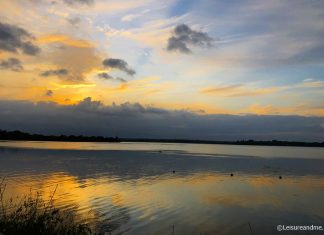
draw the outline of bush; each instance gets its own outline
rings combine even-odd
[[[80,235],[99,234],[96,228],[87,223],[78,222],[76,213],[72,210],[63,210],[56,208],[53,204],[53,198],[56,188],[55,189],[52,195],[47,202],[42,199],[40,192],[35,195],[30,194],[23,197],[21,201],[14,203],[12,198],[5,202],[4,199],[4,194],[6,186],[3,179],[0,184],[0,234],[7,235],[25,234],[41,235],[45,234],[48,235]]]

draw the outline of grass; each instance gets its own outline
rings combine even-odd
[[[25,234],[42,235],[44,234],[49,235],[55,235],[59,234],[66,235],[84,235],[101,234],[95,226],[88,223],[79,222],[75,211],[71,210],[62,210],[54,206],[53,199],[56,189],[50,197],[48,201],[43,201],[40,192],[33,196],[31,192],[16,203],[12,198],[5,202],[4,196],[6,185],[3,178],[0,183],[0,234],[7,235]]]

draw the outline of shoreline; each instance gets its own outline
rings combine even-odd
[[[159,139],[157,138],[120,138],[117,136],[113,137],[101,136],[94,136],[72,135],[54,135],[32,134],[24,132],[18,130],[14,131],[8,131],[0,129],[0,140],[5,141],[47,141],[70,142],[92,142],[115,143],[125,142],[158,143],[168,143],[209,144],[237,145],[260,146],[283,146],[306,147],[324,147],[324,141],[320,142],[289,141],[275,140],[259,140],[247,139],[230,141],[218,140],[206,140],[192,139],[170,138]]]
[[[167,143],[190,144],[202,144],[219,145],[223,145],[256,146],[267,146],[290,147],[324,147],[324,142],[306,142],[284,141],[228,141],[224,141],[202,140],[196,140],[174,139],[152,139],[120,138],[116,141],[104,141],[79,140],[51,139],[43,138],[39,139],[37,138],[33,139],[33,138],[29,139],[25,138],[17,139],[4,139],[0,138],[0,142],[19,141],[26,141],[35,142],[39,141],[54,142],[66,142],[77,143],[77,142],[84,143],[86,142],[91,143],[121,143],[125,142],[130,143]]]

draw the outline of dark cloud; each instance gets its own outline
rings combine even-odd
[[[81,18],[77,16],[73,17],[71,17],[67,18],[67,20],[70,24],[75,26],[79,24],[81,22]]]
[[[115,80],[119,81],[120,82],[125,83],[128,81],[120,77],[116,77]]]
[[[23,29],[14,25],[7,24],[3,23],[0,22],[0,50],[16,53],[18,52],[18,50],[25,54],[30,55],[35,55],[40,52],[40,48],[32,43],[32,41],[34,38],[30,33]]]
[[[77,4],[92,5],[94,4],[94,0],[63,0],[64,2],[70,5]]]
[[[25,43],[24,44],[22,48],[23,52],[24,53],[30,55],[35,55],[40,51],[39,47],[36,47],[38,46],[32,44],[31,42],[27,42]]]
[[[40,102],[35,104],[31,102],[0,100],[0,129],[14,130],[19,129],[23,131],[46,134],[104,135],[107,136],[116,134],[122,137],[155,138],[209,139],[212,140],[237,140],[244,139],[267,140],[277,139],[284,140],[307,141],[323,141],[324,117],[287,116],[271,115],[203,115],[181,110],[176,111],[144,106],[137,103],[134,104],[126,103],[118,105],[114,104],[109,106],[105,105],[99,101],[94,101],[89,97],[74,105],[61,105],[54,103],[50,103]]]
[[[173,36],[172,37],[168,39],[168,43],[167,50],[170,51],[174,51],[178,50],[179,52],[187,54],[191,53],[191,50],[187,47],[186,43],[183,42],[179,39]]]
[[[206,33],[198,31],[193,30],[188,26],[184,24],[183,24],[176,26],[173,32],[173,36],[171,36],[168,40],[167,50],[170,51],[178,51],[182,53],[187,53],[185,54],[191,53],[190,46],[203,47],[210,47],[212,46],[213,38],[212,38]]]
[[[52,90],[48,90],[45,92],[45,96],[51,97],[52,95],[53,97],[54,92]]]
[[[24,69],[22,65],[20,60],[16,58],[10,58],[6,60],[2,60],[0,63],[0,69],[6,69],[18,72],[23,70]]]
[[[57,76],[59,77],[68,75],[68,70],[64,69],[58,69],[56,70],[48,70],[41,73],[40,76],[46,77],[53,76]]]
[[[98,73],[97,76],[102,79],[109,80],[113,80],[121,82],[126,82],[128,81],[124,79],[119,77],[114,77],[108,74],[109,73],[101,72],[103,73]]]
[[[121,59],[109,58],[107,59],[106,59],[102,62],[105,67],[110,68],[117,69],[123,71],[128,74],[132,76],[135,75],[136,71],[130,68],[127,62]]]
[[[107,73],[103,72],[101,73],[99,73],[97,74],[99,78],[105,79],[110,80],[108,79],[113,79],[113,77]]]

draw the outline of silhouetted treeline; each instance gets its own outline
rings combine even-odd
[[[78,135],[80,136],[70,135],[61,135],[57,136],[53,135],[49,135],[31,134],[19,131],[10,131],[0,130],[0,139],[3,140],[20,140],[41,141],[59,141],[80,142],[120,142],[120,139],[117,137],[112,137],[92,136],[86,136]]]
[[[173,139],[155,139],[133,138],[104,137],[102,136],[89,136],[61,135],[57,136],[53,135],[49,135],[31,134],[19,131],[10,131],[0,130],[0,140],[19,140],[42,141],[59,141],[82,142],[122,142],[120,141],[129,142],[150,142],[173,143],[182,143],[205,144],[217,144],[240,145],[252,145],[275,146],[290,146],[313,147],[324,147],[324,142],[308,142],[286,141],[281,141],[277,140],[265,141],[245,140],[231,141],[224,141],[202,140]]]
[[[143,142],[152,142],[173,143],[183,143],[204,144],[217,144],[238,145],[252,145],[273,146],[291,146],[312,147],[324,147],[324,142],[307,142],[285,141],[280,141],[276,140],[268,141],[243,140],[233,141],[223,141],[201,140],[197,140],[175,139],[146,139],[122,138],[121,141]]]

